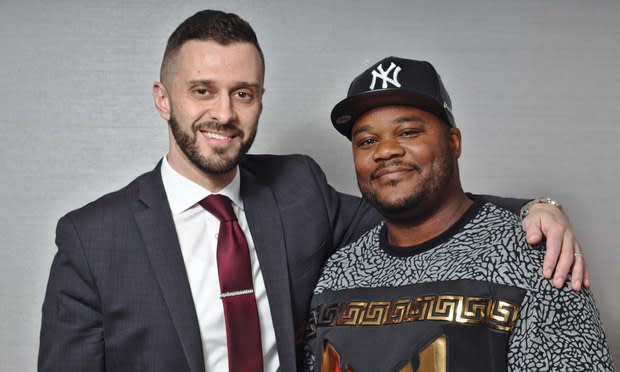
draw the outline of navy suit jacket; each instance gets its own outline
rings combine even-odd
[[[205,372],[200,332],[191,292],[175,228],[158,167],[139,177],[127,186],[62,217],[58,223],[56,241],[58,251],[52,264],[43,310],[39,357],[39,372],[56,372],[145,371],[152,372]],[[310,299],[324,260],[338,248],[354,240],[380,220],[380,215],[359,198],[337,192],[328,185],[323,173],[315,162],[306,156],[247,155],[240,165],[242,197],[248,222],[256,248],[268,295],[282,371],[295,371],[301,356],[299,338],[306,320]],[[499,203],[514,210],[522,201],[505,199]]]

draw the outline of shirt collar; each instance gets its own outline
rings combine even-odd
[[[196,205],[199,201],[214,193],[190,180],[174,170],[167,160],[167,155],[162,158],[161,174],[164,187],[172,213],[177,214],[181,213]],[[217,193],[218,194],[227,196],[236,206],[243,210],[243,203],[240,194],[240,173],[238,168],[235,176],[231,183]]]

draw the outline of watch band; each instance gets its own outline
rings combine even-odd
[[[556,207],[563,211],[561,204],[554,200],[548,197],[542,197],[535,199],[531,200],[522,206],[520,210],[520,217],[522,220],[526,218],[529,214],[531,207],[532,207],[537,204],[548,204]]]

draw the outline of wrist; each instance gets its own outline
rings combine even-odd
[[[563,212],[561,204],[551,198],[545,197],[535,199],[531,200],[522,206],[520,210],[520,216],[521,220],[525,219],[530,213],[532,207],[539,204],[544,204],[551,205],[556,207]]]

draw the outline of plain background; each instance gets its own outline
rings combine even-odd
[[[440,72],[453,102],[457,124],[463,132],[462,178],[467,191],[526,197],[551,196],[564,204],[589,260],[593,287],[615,360],[620,360],[620,280],[618,239],[620,202],[617,197],[620,99],[620,2],[615,0],[427,1],[379,1],[341,0],[306,2],[284,1],[64,1],[0,0],[0,209],[0,371],[35,371],[42,298],[53,253],[56,220],[63,214],[130,182],[135,176],[152,168],[167,149],[166,125],[153,108],[150,85],[156,80],[166,38],[183,19],[206,7],[236,12],[253,24],[266,56],[267,67],[264,111],[253,153],[309,153],[322,165],[331,183],[340,190],[356,193],[349,142],[332,129],[328,116],[333,105],[345,96],[350,80],[364,69],[388,54],[431,61]]]

